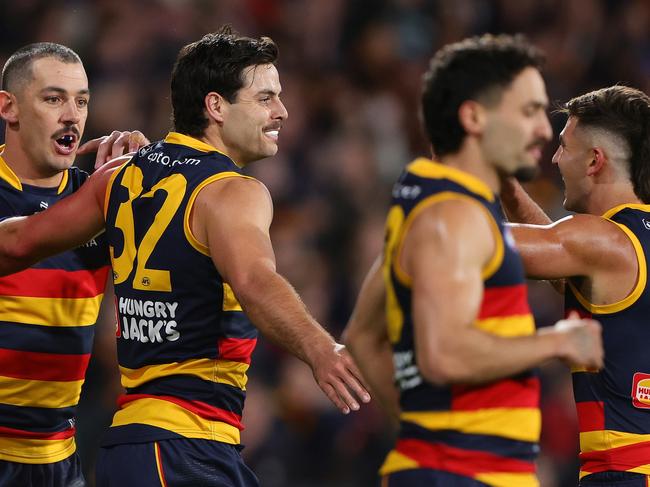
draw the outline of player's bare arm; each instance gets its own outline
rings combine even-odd
[[[396,426],[399,421],[399,393],[393,381],[394,371],[392,352],[387,333],[387,327],[385,313],[385,290],[381,267],[382,259],[380,255],[376,260],[366,277],[362,286],[353,311],[344,333],[344,341],[360,369],[375,398],[379,400],[381,406],[394,421]]]
[[[311,367],[318,384],[332,402],[344,413],[360,408],[357,398],[364,402],[369,401],[369,395],[360,380],[360,374],[351,359],[325,330],[311,317],[295,291],[287,281],[276,272],[275,258],[269,235],[269,229],[272,218],[272,202],[267,190],[262,184],[255,180],[234,177],[212,183],[200,192],[193,208],[192,227],[196,238],[207,245],[216,267],[231,287],[247,315],[265,336],[284,347]]]
[[[585,289],[589,298],[596,304],[606,304],[618,301],[626,297],[635,286],[638,267],[637,257],[631,240],[619,226],[601,216],[578,214],[563,219],[551,225],[540,226],[532,225],[512,224],[510,228],[516,241],[528,276],[537,279],[551,279],[580,276],[586,278],[588,282]]]
[[[0,222],[0,275],[4,275],[22,270],[47,257],[86,243],[104,228],[104,200],[107,184],[110,177],[129,157],[117,159],[102,167],[87,180],[78,191],[42,212],[26,217],[10,218]]]
[[[412,280],[416,351],[420,371],[427,380],[437,384],[454,383],[479,383],[513,375],[535,366],[553,357],[563,358],[569,362],[581,362],[600,365],[602,360],[602,346],[600,342],[600,327],[594,322],[577,322],[571,334],[558,328],[549,333],[510,338],[496,336],[482,331],[473,326],[479,311],[483,293],[482,272],[494,252],[495,243],[489,220],[483,209],[474,203],[453,200],[432,205],[417,216],[405,238],[401,253],[398,257],[404,270]],[[587,354],[582,344],[586,341],[593,345],[593,351]]]

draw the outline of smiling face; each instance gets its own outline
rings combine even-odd
[[[548,100],[543,79],[537,69],[529,67],[524,69],[502,93],[499,103],[487,110],[487,120],[481,143],[484,156],[501,174],[508,176],[514,175],[523,180],[530,179],[536,172],[542,153],[543,146],[551,139],[552,131],[546,112]]]
[[[283,121],[288,117],[287,111],[280,99],[281,87],[277,69],[272,63],[246,67],[243,71],[244,81],[243,86],[237,93],[234,103],[224,102],[223,119],[221,137],[227,153],[234,161],[241,165],[245,165],[256,160],[275,155],[278,149],[278,140]]]
[[[555,153],[552,160],[558,167],[565,185],[565,196],[564,205],[565,209],[575,212],[586,212],[587,198],[591,190],[591,182],[587,172],[594,155],[593,148],[583,133],[577,129],[578,119],[574,117],[569,117],[564,128],[560,134],[560,144]]]
[[[37,177],[51,177],[70,167],[74,161],[76,153],[86,122],[89,97],[88,82],[84,68],[80,63],[64,63],[53,57],[46,57],[34,61],[31,68],[32,77],[19,85],[13,94],[15,98],[15,121],[8,120],[9,130],[14,131],[17,137],[23,153],[27,159],[25,163]]]

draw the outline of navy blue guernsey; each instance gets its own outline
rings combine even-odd
[[[234,162],[211,146],[191,137],[171,132],[164,140],[144,147],[114,174],[107,190],[106,227],[112,261],[118,318],[117,345],[122,384],[127,393],[118,399],[119,408],[103,444],[132,443],[174,438],[198,438],[238,444],[250,356],[256,344],[257,331],[244,314],[231,289],[216,269],[206,247],[196,240],[190,229],[191,210],[199,191],[212,182],[229,177],[245,177]]]
[[[576,278],[569,280],[565,295],[565,312],[578,311],[580,315],[596,319],[602,324],[605,359],[604,367],[600,370],[574,369],[572,375],[580,432],[581,464],[580,477],[603,471],[628,471],[650,475],[650,360],[646,348],[650,340],[650,293],[647,287],[648,265],[647,258],[650,254],[650,205],[631,205],[616,206],[602,216],[618,225],[626,234],[634,246],[639,268],[636,285],[626,298],[616,303],[605,305],[596,305],[589,302],[579,291]]]
[[[103,234],[78,248],[50,257],[21,272],[0,278],[0,460],[34,464],[52,463],[65,459],[75,452],[75,413],[92,348],[94,331],[109,269],[108,254]],[[0,218],[29,215],[43,210],[77,190],[88,176],[85,172],[73,167],[64,171],[59,187],[39,187],[23,184],[0,156]]]
[[[384,281],[386,285],[388,336],[393,348],[396,383],[400,391],[400,431],[395,447],[388,455],[380,471],[382,475],[409,469],[425,469],[440,470],[473,478],[493,487],[531,487],[539,485],[534,473],[541,423],[539,404],[539,380],[533,371],[479,385],[465,385],[437,386],[426,381],[419,372],[415,352],[411,280],[399,264],[401,248],[413,220],[423,210],[442,201],[469,201],[481,208],[492,228],[495,250],[482,272],[484,296],[473,326],[488,333],[506,337],[524,336],[535,334],[535,325],[529,307],[522,263],[509,232],[504,226],[504,217],[498,199],[485,183],[468,173],[425,159],[417,159],[408,166],[394,187],[392,206],[387,217],[384,256]]]

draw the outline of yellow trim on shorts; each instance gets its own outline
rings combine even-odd
[[[161,486],[163,487],[167,487],[167,483],[166,483],[163,471],[162,461],[161,454],[158,442],[154,442],[154,453],[157,471]]]

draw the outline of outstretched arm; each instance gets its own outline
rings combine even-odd
[[[0,222],[0,275],[5,275],[22,270],[45,258],[86,243],[104,228],[104,197],[108,180],[113,171],[129,158],[121,158],[104,166],[89,178],[78,191],[62,200],[44,211],[27,217],[13,217]]]
[[[263,334],[282,346],[311,367],[318,385],[339,409],[345,413],[360,408],[354,395],[366,403],[370,398],[360,380],[360,374],[351,359],[325,330],[310,315],[294,289],[276,270],[275,258],[269,235],[269,228],[272,218],[272,204],[267,189],[256,180],[234,177],[212,183],[200,192],[193,209],[192,227],[198,240],[207,244],[216,267],[232,289],[247,315]]]
[[[377,398],[383,408],[397,425],[399,421],[399,395],[393,380],[394,370],[391,346],[388,339],[385,315],[385,291],[381,266],[382,260],[380,255],[375,261],[364,281],[352,314],[343,335],[344,341],[359,367],[375,398]]]
[[[454,383],[480,383],[520,373],[553,357],[559,357],[571,363],[582,363],[600,366],[602,358],[599,325],[589,321],[573,323],[571,327],[556,327],[543,334],[518,337],[502,337],[480,330],[475,325],[483,297],[483,282],[482,271],[494,252],[495,240],[484,210],[474,203],[462,201],[446,201],[434,205],[421,212],[414,220],[405,238],[401,255],[397,256],[406,272],[412,279],[413,310],[417,361],[420,372],[428,381],[439,384]]]

